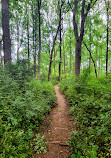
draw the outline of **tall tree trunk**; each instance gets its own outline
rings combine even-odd
[[[64,60],[64,78],[66,78],[66,60],[65,53],[64,40],[63,41],[63,48]]]
[[[72,67],[71,63],[72,57],[71,59],[72,55],[71,52],[72,54],[71,49],[71,34],[70,37],[70,74],[71,76]]]
[[[28,55],[28,71],[30,67],[30,58],[29,60],[30,56],[30,52],[29,41],[29,10],[27,6],[26,10],[27,14],[27,43]]]
[[[50,56],[50,60],[49,67],[48,77],[48,81],[50,81],[51,70],[52,62],[52,56]]]
[[[105,1],[106,8],[107,14],[107,44],[106,57],[106,78],[108,74],[108,58],[109,44],[109,0],[108,0],[108,4],[107,5],[106,0]]]
[[[32,12],[33,26],[33,55],[34,69],[34,76],[36,76],[36,21],[37,23],[36,19],[37,20],[35,15],[33,14],[35,14],[34,9],[34,4],[32,4]]]
[[[19,50],[20,46],[19,41],[19,23],[17,18],[17,61],[19,61]]]
[[[34,46],[34,76],[36,76],[36,41],[35,39]]]
[[[97,67],[98,55],[98,45],[96,41],[96,57],[95,61],[96,63],[96,67]],[[98,37],[97,40],[98,42]]]
[[[80,35],[79,37],[78,29],[78,25],[76,21],[76,17],[78,4],[79,1],[75,0],[75,7],[73,11],[73,20],[74,34],[76,39],[75,50],[75,75],[77,78],[80,74],[81,60],[81,50],[82,44],[84,33],[84,27],[85,23],[86,15],[84,12],[85,6],[85,0],[82,1],[81,17],[81,24],[80,31]]]
[[[0,1],[2,2],[2,22],[3,36],[3,43],[4,57],[4,64],[7,64],[5,63],[10,64],[11,62],[11,40],[10,35],[9,20],[9,5],[8,0],[4,0]]]
[[[62,52],[61,47],[62,39],[61,32],[62,34],[61,22],[61,18],[62,16],[61,11],[61,7],[59,7],[60,9],[59,20],[60,18],[60,56],[59,69],[59,81],[61,81],[61,69],[62,57],[62,53],[61,50]]]
[[[71,76],[72,67],[71,60],[72,60],[72,56],[71,43],[71,30],[70,31],[70,74]],[[69,21],[69,28],[71,29],[71,25],[71,21]]]
[[[33,62],[34,66],[34,77],[36,75],[35,72],[35,27],[34,14],[34,6],[32,2],[32,14],[33,28],[33,60],[34,64]]]
[[[54,59],[56,57],[55,48],[54,49]],[[55,75],[55,60],[54,62],[54,77]]]
[[[75,49],[75,74],[77,78],[80,74],[81,60],[81,42],[76,42]]]
[[[99,56],[99,66],[98,77],[100,74],[101,68],[101,64],[100,53]]]
[[[40,80],[40,76],[41,62],[41,15],[40,11],[41,5],[41,0],[38,0],[38,9],[39,23],[39,46],[38,59],[38,80]]]
[[[0,63],[0,67],[2,67],[2,40],[0,40],[0,59],[1,59]]]
[[[34,76],[36,76],[36,46],[35,37],[36,39],[35,34],[35,29],[34,18],[33,21],[33,51],[34,63]]]
[[[84,34],[84,31],[85,21],[90,10],[92,6],[97,2],[97,0],[91,0],[87,6],[86,4],[86,0],[82,0],[81,16],[81,20],[80,31],[80,36],[78,31],[79,27],[76,20],[78,9],[78,5],[79,1],[77,0],[75,0],[74,3],[73,16],[73,20],[74,34],[76,39],[75,52],[75,75],[77,78],[80,74],[81,60],[81,51],[83,38]],[[92,5],[92,2],[94,4]]]
[[[91,30],[92,32],[91,27],[91,18],[90,21],[90,52],[91,50],[91,37],[92,35]],[[91,57],[89,55],[89,68],[91,68]]]

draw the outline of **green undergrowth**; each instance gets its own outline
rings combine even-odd
[[[50,109],[54,106],[55,102],[55,94],[54,89],[52,84],[48,82],[43,82],[37,81],[37,79],[32,80],[34,81],[28,82],[24,81],[24,85],[25,86],[21,87],[21,83],[17,82],[17,78],[16,80],[12,79],[11,75],[8,74],[3,71],[0,71],[0,157],[3,158],[26,158],[33,155],[33,151],[39,153],[42,151],[46,151],[45,142],[44,143],[44,138],[39,135],[40,134],[35,135],[35,133],[39,133],[39,130],[42,123],[45,117],[45,115],[49,113]]]
[[[69,141],[69,146],[73,149],[72,154],[68,157],[75,158],[110,158],[111,156],[111,75],[109,75],[109,78],[102,77],[98,77],[97,79],[93,76],[89,75],[89,74],[86,70],[79,78],[75,78],[73,77],[62,81],[59,85],[61,92],[65,94],[69,101],[71,108],[70,107],[70,112],[74,117],[74,125],[75,129],[72,133],[72,135]]]

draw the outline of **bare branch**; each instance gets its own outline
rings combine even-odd
[[[91,53],[91,52],[86,43],[83,41],[83,43],[85,46],[90,55],[91,58],[95,69],[95,74],[97,79],[97,74],[96,65]]]
[[[63,4],[64,6],[65,1],[62,1],[61,8],[62,9]]]
[[[73,10],[73,9],[69,1],[70,0],[68,0],[68,4],[69,4],[71,10]]]
[[[91,0],[91,1],[88,6],[87,9],[85,16],[85,18],[86,18],[90,10],[95,4],[98,0],[95,0],[92,6],[91,5],[93,1],[94,0]]]

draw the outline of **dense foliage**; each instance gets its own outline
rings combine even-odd
[[[38,132],[43,120],[55,103],[55,97],[53,85],[64,79],[60,84],[61,91],[65,94],[68,99],[71,106],[70,112],[74,116],[76,128],[71,137],[69,144],[73,151],[70,157],[75,158],[85,157],[89,158],[104,157],[110,157],[111,151],[111,130],[111,103],[111,75],[107,73],[111,72],[111,65],[110,61],[111,57],[111,0],[28,0],[0,0],[0,83],[0,146],[0,158],[24,158],[33,155],[33,151],[39,153],[42,151],[46,152],[46,145],[44,136],[42,137]],[[92,77],[87,70],[79,77],[80,73],[83,69],[89,67],[90,71],[94,70]],[[98,77],[98,76],[106,73],[107,80],[103,77]],[[94,78],[94,71],[98,78]],[[71,77],[74,73],[77,78]],[[49,79],[51,83],[47,82]]]
[[[60,83],[60,87],[61,91],[65,94],[69,101],[71,107],[70,111],[71,113],[74,117],[75,130],[73,132],[72,136],[69,141],[69,146],[73,149],[72,153],[70,157],[73,158],[80,158],[84,157],[89,158],[95,158],[100,157],[100,158],[104,157],[109,158],[111,155],[111,102],[111,76],[107,79],[104,77],[98,77],[98,79],[94,78],[93,76],[89,75],[88,71],[85,71],[79,78],[79,79],[73,77],[69,79],[64,80]]]
[[[39,132],[40,126],[46,114],[48,113],[55,103],[55,94],[54,89],[51,83],[44,82],[44,83],[40,82],[35,79],[29,82],[24,81],[27,78],[24,78],[23,83],[24,83],[22,88],[21,85],[21,80],[19,77],[19,81],[14,80],[14,76],[12,79],[12,72],[11,74],[7,73],[6,72],[1,70],[0,73],[0,128],[0,157],[3,158],[23,158],[27,157],[32,154],[33,150],[32,149],[38,153],[42,151],[46,151],[46,147],[44,146],[44,142],[41,140],[44,140],[44,137],[42,137],[38,134],[34,136],[34,132],[38,133]]]

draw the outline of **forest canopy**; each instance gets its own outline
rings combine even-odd
[[[88,67],[92,69],[90,70],[96,73],[96,77],[103,72],[107,74],[110,70],[110,65],[111,37],[111,17],[110,13],[111,5],[109,0],[79,0],[81,1],[73,0],[59,0],[54,1],[42,0],[34,0],[32,1],[28,0],[22,1],[6,0],[2,0],[0,5],[1,11],[0,17],[2,22],[0,26],[0,50],[1,66],[3,66],[8,62],[14,64],[18,63],[19,64],[25,61],[26,66],[28,70],[31,69],[33,70],[33,74],[38,76],[39,81],[42,74],[46,79],[50,80],[50,76],[56,78],[60,79],[66,77],[68,73],[69,75],[74,74],[79,77],[81,69]]]

